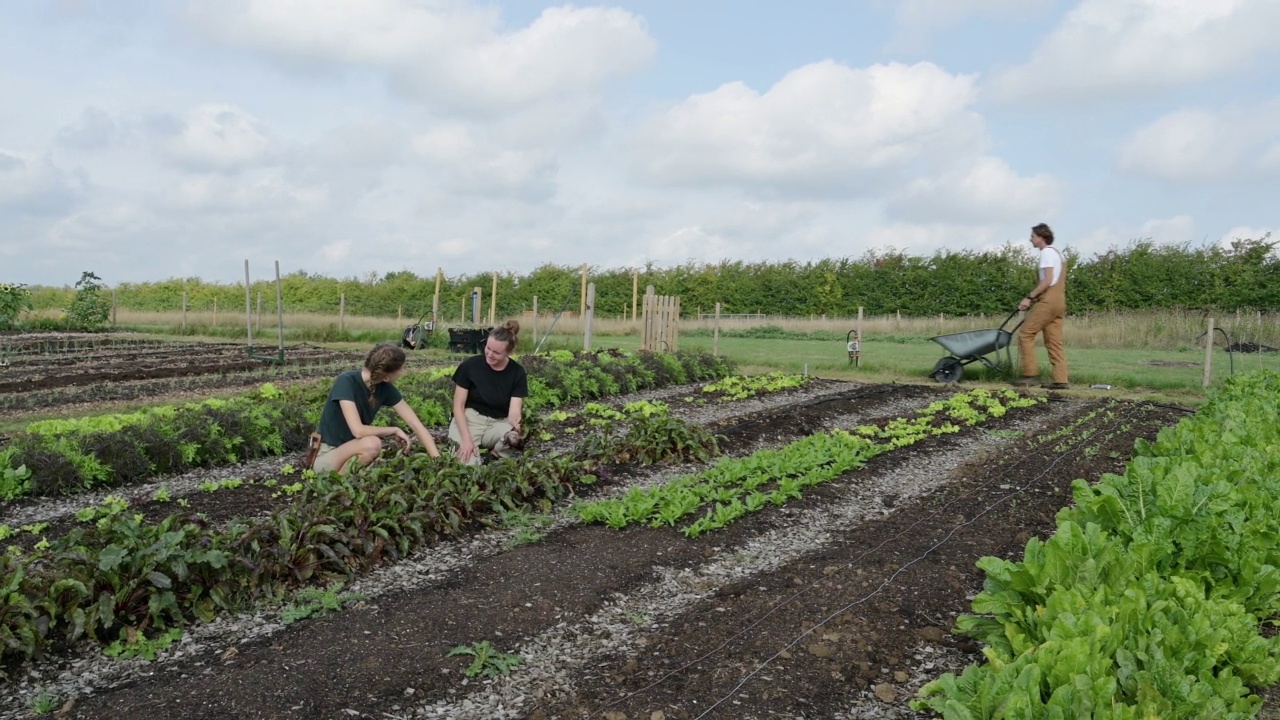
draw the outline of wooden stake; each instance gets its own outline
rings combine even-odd
[[[188,295],[186,291],[184,291],[182,297],[182,324],[181,324],[183,332],[185,332],[187,327],[187,313]]]
[[[538,345],[538,298],[535,294],[532,298],[533,322],[533,342],[535,349]]]
[[[249,264],[248,258],[245,261],[245,284],[246,322],[247,344],[250,352],[252,351],[253,343],[253,336],[252,315]]]
[[[587,276],[588,266],[585,262],[581,269],[580,311],[579,318],[585,316],[586,304]]]
[[[720,329],[721,303],[716,301],[715,308],[715,322],[713,334],[713,355],[718,357],[718,341]]]
[[[498,274],[494,271],[492,274],[492,286],[488,321],[490,326],[495,325],[496,311],[496,302],[498,294]]]
[[[587,287],[586,296],[586,312],[584,318],[584,351],[590,351],[592,339],[592,322],[594,313],[595,297],[595,283],[589,283]]]
[[[635,322],[637,318],[636,314],[637,310],[638,274],[638,270],[632,270],[633,288],[633,294],[631,312],[631,318],[632,322]]]
[[[432,315],[431,319],[433,323],[437,321],[438,316],[442,277],[442,268],[438,268],[436,276],[435,288],[433,296]]]
[[[1211,380],[1211,374],[1212,354],[1214,343],[1214,319],[1209,317],[1206,337],[1206,347],[1202,385],[1204,387],[1209,387]]]
[[[345,328],[345,293],[340,293],[339,325],[339,330],[340,334],[344,332]]]

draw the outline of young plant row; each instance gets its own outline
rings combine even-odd
[[[748,376],[731,375],[715,382],[709,383],[702,388],[703,394],[715,394],[725,400],[741,400],[761,394],[802,387],[810,380],[810,376],[784,373],[776,371],[761,375]]]
[[[896,418],[882,425],[862,425],[850,431],[838,430],[808,436],[778,449],[762,450],[743,458],[724,458],[708,470],[682,477],[653,488],[633,488],[621,497],[577,504],[574,509],[584,522],[605,524],[615,529],[634,524],[647,524],[654,527],[673,526],[696,514],[701,516],[681,529],[688,538],[724,527],[747,514],[802,498],[805,490],[861,467],[878,454],[913,444],[934,435],[958,432],[961,425],[975,425],[991,417],[1002,417],[1009,409],[1032,406],[1044,398],[1023,396],[1010,390],[993,392],[977,388],[934,403],[916,412],[912,418]]]
[[[958,719],[1088,717],[1120,720],[1154,718],[1254,718],[1262,703],[1250,690],[1280,682],[1280,638],[1261,629],[1280,613],[1280,456],[1280,375],[1264,372],[1232,378],[1196,415],[1160,432],[1154,443],[1139,440],[1124,475],[1107,474],[1095,486],[1078,479],[1073,484],[1075,506],[1058,512],[1056,532],[1047,540],[1031,539],[1019,563],[987,556],[978,563],[987,575],[983,591],[973,600],[974,615],[959,618],[958,631],[983,641],[987,663],[970,665],[959,677],[949,673],[923,687],[914,707]]]
[[[690,453],[697,442],[703,455],[714,451],[714,440],[704,428],[655,413],[631,415],[632,429],[614,436],[606,450],[588,457],[558,456],[498,460],[477,469],[423,454],[388,454],[380,461],[344,477],[305,471],[302,486],[289,504],[260,519],[238,520],[219,527],[200,516],[182,512],[150,524],[118,498],[77,515],[83,522],[60,537],[39,541],[31,550],[12,544],[0,557],[0,662],[41,656],[87,639],[108,646],[119,642],[126,652],[137,643],[154,643],[157,634],[260,602],[279,602],[294,588],[342,581],[370,567],[395,560],[437,538],[457,535],[475,523],[495,523],[514,514],[548,511],[555,500],[573,492],[576,485],[593,483],[605,464],[665,460],[661,452]]]
[[[135,413],[33,423],[0,448],[0,470],[14,470],[0,476],[0,500],[29,495],[60,495],[131,484],[159,475],[300,451],[317,422],[330,385],[327,380],[279,389],[269,384],[247,395],[143,410]],[[570,402],[670,385],[721,378],[732,371],[729,361],[704,353],[577,353],[554,351],[550,357],[532,356],[521,359],[530,376],[530,395],[525,406],[532,412]],[[427,426],[444,426],[449,420],[452,402],[451,367],[406,374],[396,384]]]

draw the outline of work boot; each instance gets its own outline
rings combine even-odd
[[[1040,383],[1039,376],[1025,376],[1013,382],[1013,385],[1020,387],[1029,387]]]
[[[1069,383],[1046,383],[1041,386],[1042,388],[1052,390],[1065,390],[1069,389]]]

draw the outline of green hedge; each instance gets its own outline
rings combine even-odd
[[[851,318],[860,306],[873,316],[900,312],[907,316],[996,314],[1009,311],[1035,281],[1035,262],[1029,243],[1021,242],[982,252],[941,250],[924,257],[893,251],[869,252],[858,258],[825,258],[813,261],[688,263],[666,268],[647,266],[638,272],[638,292],[653,284],[658,294],[680,296],[684,313],[711,312],[719,301],[725,313],[761,313],[784,316],[828,315]],[[1280,257],[1272,251],[1276,243],[1266,236],[1258,239],[1240,239],[1228,247],[1136,242],[1085,258],[1071,252],[1071,238],[1062,239],[1068,259],[1072,313],[1161,309],[1280,310]],[[336,279],[299,271],[281,278],[285,309],[337,316],[341,296],[345,294],[348,314],[392,318],[400,312],[407,325],[432,307],[435,279],[400,270],[372,280]],[[157,282],[121,283],[115,287],[120,308],[139,311],[178,312],[185,291],[191,311],[210,311],[215,303],[225,312],[244,306],[244,286],[176,278]],[[542,311],[579,310],[580,268],[543,265],[526,274],[499,273],[497,316],[513,317],[531,308],[536,295]],[[632,310],[632,270],[625,268],[592,270],[590,280],[596,284],[596,312],[602,317],[620,317]],[[489,273],[443,279],[440,298],[441,326],[457,320],[461,307],[470,307],[471,288],[481,286],[487,304],[493,279]],[[73,296],[70,288],[32,287],[35,309],[65,309]],[[270,308],[275,296],[274,283],[255,282],[250,292],[263,295]]]
[[[0,469],[26,467],[31,473],[22,485],[0,489],[9,498],[27,494],[49,496],[131,484],[159,475],[301,451],[315,426],[332,381],[296,385],[282,391],[269,384],[248,395],[150,409],[129,414],[35,423],[17,434],[0,451]],[[554,351],[547,356],[527,356],[520,359],[530,375],[529,411],[656,387],[723,378],[733,370],[729,360],[702,352],[624,354],[616,351],[582,352]],[[428,427],[448,424],[453,398],[452,367],[406,374],[396,384]],[[382,413],[379,422],[397,422],[389,413]]]

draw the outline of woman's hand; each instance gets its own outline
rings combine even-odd
[[[411,441],[407,434],[403,432],[400,428],[396,427],[391,435],[401,451],[407,453],[411,445]]]
[[[464,442],[459,445],[457,452],[458,460],[465,464],[469,462],[472,457],[476,455],[478,451],[474,443],[475,442]]]

